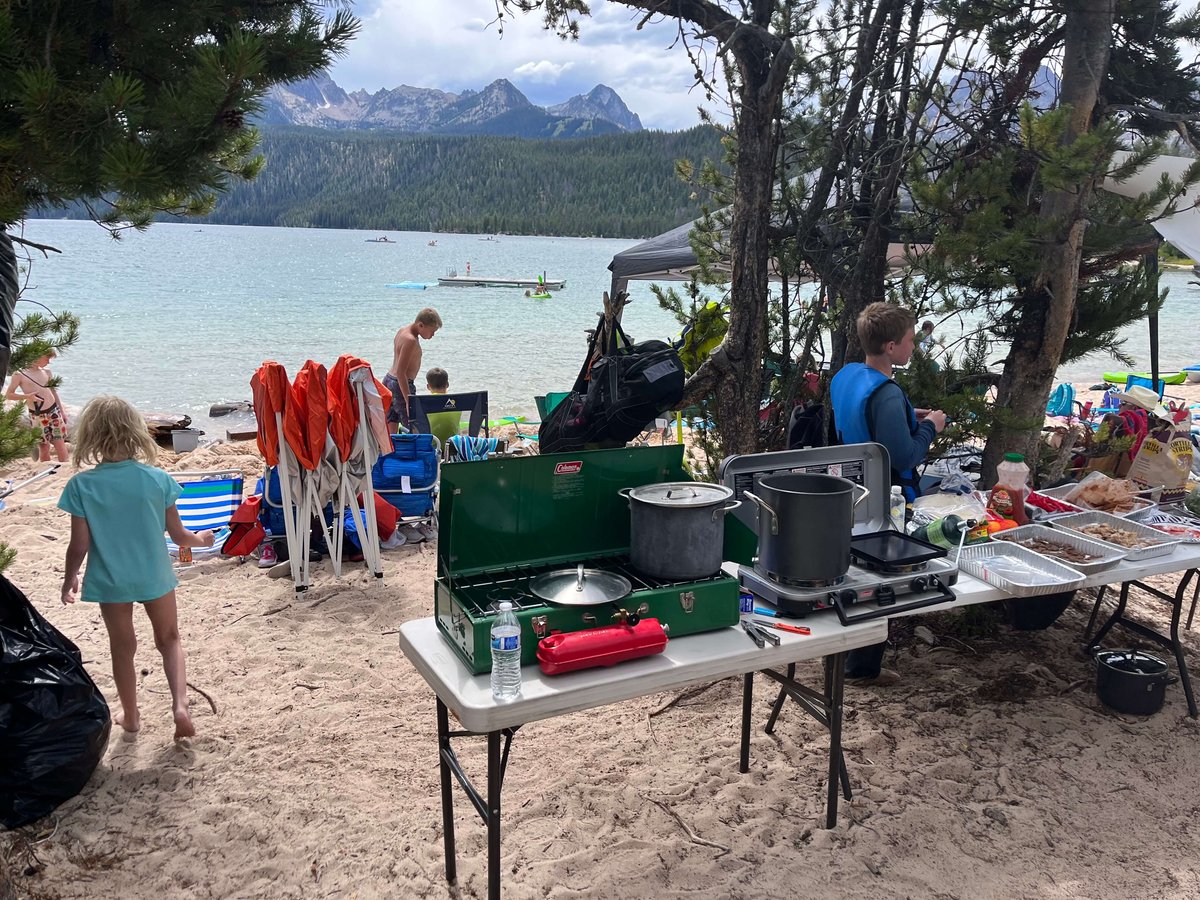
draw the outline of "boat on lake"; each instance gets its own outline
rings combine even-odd
[[[447,276],[438,278],[438,286],[477,287],[502,287],[526,289],[561,290],[565,285],[565,280],[548,279],[544,277],[522,278],[497,277],[469,275],[459,275],[453,271]]]
[[[385,236],[381,236],[376,238],[370,239],[365,239],[365,242],[376,243],[396,243],[393,240]]]

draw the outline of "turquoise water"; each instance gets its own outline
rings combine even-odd
[[[249,377],[264,359],[277,359],[292,373],[308,357],[329,365],[344,351],[371,360],[380,378],[390,364],[393,333],[425,305],[436,307],[446,327],[426,346],[422,369],[437,365],[449,371],[452,390],[488,390],[492,415],[534,415],[533,395],[571,387],[586,349],[584,330],[593,325],[611,279],[607,266],[613,255],[637,241],[564,238],[460,235],[388,232],[395,244],[367,243],[382,232],[223,226],[164,223],[115,241],[90,221],[40,220],[28,222],[24,236],[64,251],[34,260],[26,296],[53,309],[75,311],[82,319],[81,341],[53,366],[64,379],[61,395],[73,407],[102,392],[123,396],[145,411],[186,413],[211,435],[221,436],[237,418],[208,419],[211,403],[250,398]],[[1165,271],[1161,283],[1171,291],[1160,319],[1161,360],[1164,371],[1199,362],[1200,288],[1189,285],[1190,272]],[[468,262],[476,275],[563,278],[568,285],[549,300],[532,300],[516,289],[436,288],[413,290],[386,287],[399,282],[430,282],[454,269],[463,274]],[[657,306],[648,284],[633,282],[624,322],[636,340],[672,338],[679,330],[672,317]],[[1105,356],[1063,367],[1061,379],[1086,381],[1122,367]],[[1127,348],[1142,368],[1149,364],[1146,323],[1127,327]],[[938,333],[944,339],[953,328],[949,322]],[[23,302],[19,314],[37,309]]]
[[[535,419],[534,394],[570,389],[586,351],[584,329],[593,325],[611,280],[607,266],[613,255],[637,241],[540,237],[511,237],[388,232],[395,244],[367,243],[382,232],[223,226],[164,223],[114,241],[92,222],[41,220],[27,223],[25,237],[60,248],[64,254],[34,260],[27,296],[56,310],[70,310],[82,317],[81,339],[52,368],[65,379],[60,392],[67,405],[79,405],[97,393],[123,395],[143,411],[185,412],[212,435],[222,436],[231,418],[207,419],[212,402],[250,398],[249,377],[264,359],[277,359],[293,374],[308,357],[330,366],[345,351],[369,360],[381,379],[390,364],[394,332],[426,305],[437,308],[446,326],[425,346],[423,369],[438,365],[449,372],[452,390],[488,390],[491,415],[524,414]],[[393,282],[433,282],[453,268],[464,274],[467,262],[476,275],[562,278],[567,286],[548,300],[532,300],[516,289],[438,288],[419,290],[388,288]],[[658,306],[645,283],[632,288],[633,302],[625,311],[626,330],[637,340],[675,336],[679,326]],[[22,302],[17,312],[37,310]]]

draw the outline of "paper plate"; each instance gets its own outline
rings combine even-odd
[[[1165,523],[1156,523],[1149,526],[1186,543],[1200,543],[1200,526]]]

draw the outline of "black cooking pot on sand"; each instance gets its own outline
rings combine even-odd
[[[820,474],[770,474],[757,479],[754,492],[745,492],[744,496],[758,507],[758,555],[756,567],[770,577],[793,583],[832,583],[846,574],[850,564],[851,537],[856,506],[869,496],[869,490],[844,478]]]
[[[1178,680],[1169,674],[1169,666],[1163,659],[1133,648],[1133,650],[1098,650],[1095,655],[1097,667],[1097,694],[1103,703],[1116,711],[1133,715],[1151,715],[1160,711],[1164,703],[1166,686]]]

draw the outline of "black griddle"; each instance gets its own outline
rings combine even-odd
[[[947,556],[947,551],[930,543],[894,530],[851,535],[851,555],[859,564],[881,571],[905,569],[925,563],[930,560]]]

